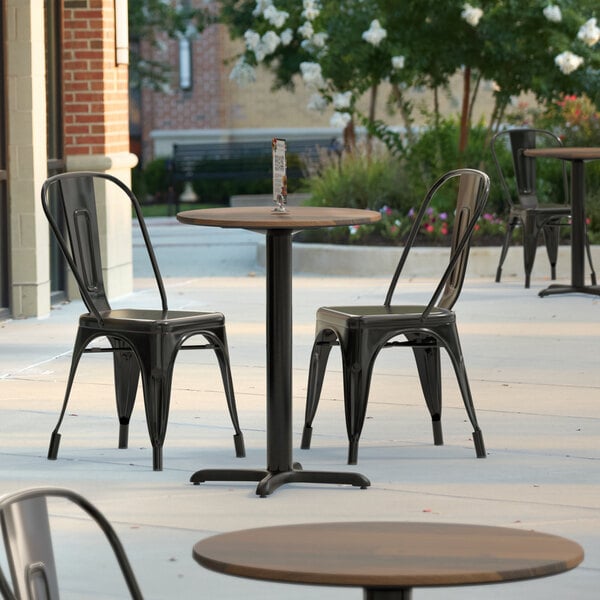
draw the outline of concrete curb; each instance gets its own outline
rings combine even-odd
[[[390,276],[394,269],[402,251],[402,247],[356,246],[301,243],[293,243],[293,273],[348,276]],[[441,269],[448,252],[448,248],[430,247],[415,247],[403,273],[408,277],[436,277],[440,275]],[[500,247],[484,246],[471,248],[468,270],[468,277],[494,278],[500,254]],[[514,246],[509,249],[503,268],[503,277],[524,277],[522,247]],[[544,247],[539,247],[531,279],[548,279],[550,275],[549,265]],[[570,246],[560,246],[557,267],[557,279],[570,279]],[[257,245],[257,264],[262,268],[265,264],[265,242],[262,238]],[[592,246],[592,257],[595,265],[600,265],[600,246]],[[590,268],[586,263],[586,274]]]

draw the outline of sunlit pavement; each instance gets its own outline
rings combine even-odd
[[[56,485],[75,489],[96,504],[113,523],[126,548],[146,599],[361,599],[361,590],[276,584],[234,578],[207,571],[192,560],[193,542],[213,533],[258,526],[312,521],[385,520],[476,523],[538,530],[573,538],[583,546],[587,555],[581,567],[555,577],[498,586],[415,590],[414,599],[496,599],[597,598],[600,570],[600,299],[585,294],[539,298],[536,293],[549,283],[543,276],[535,276],[530,290],[523,289],[521,274],[494,284],[492,264],[489,278],[468,277],[456,310],[467,369],[488,452],[486,460],[476,459],[470,429],[449,361],[443,358],[445,446],[435,447],[411,352],[405,350],[387,351],[379,356],[374,375],[368,413],[356,466],[347,467],[339,353],[332,353],[310,451],[295,450],[295,458],[308,469],[359,470],[371,479],[370,489],[298,484],[284,486],[264,500],[256,497],[252,483],[189,484],[189,476],[200,467],[263,467],[265,463],[265,274],[256,264],[257,234],[186,227],[173,222],[157,221],[150,226],[172,308],[222,311],[226,316],[234,381],[241,425],[246,438],[247,458],[236,459],[218,368],[212,352],[182,352],[176,366],[163,472],[153,472],[140,391],[131,426],[130,448],[118,451],[111,358],[105,354],[84,357],[77,375],[57,461],[46,460],[47,445],[61,405],[81,302],[57,305],[49,318],[0,322],[0,493],[34,485]],[[294,445],[299,449],[307,373],[316,309],[323,304],[381,303],[388,279],[298,275],[294,276]],[[103,541],[92,536],[84,519],[55,504],[58,561],[65,560],[63,598],[126,598],[126,591],[99,558]],[[135,245],[136,292],[114,305],[156,306],[157,298]],[[398,299],[409,304],[426,298],[433,281],[420,278],[400,287]]]

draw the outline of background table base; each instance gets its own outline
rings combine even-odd
[[[553,284],[539,292],[539,296],[542,297],[550,295],[573,293],[580,293],[596,295],[600,295],[600,286],[588,286],[584,285],[580,286],[559,284]]]

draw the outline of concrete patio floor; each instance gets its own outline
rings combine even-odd
[[[236,459],[217,363],[210,352],[181,352],[176,368],[162,473],[153,471],[140,393],[132,419],[129,450],[118,450],[111,361],[108,355],[85,356],[80,366],[63,431],[58,461],[46,461],[47,444],[62,401],[78,316],[83,310],[80,301],[56,306],[49,318],[0,322],[0,493],[42,484],[73,488],[95,503],[113,523],[127,551],[146,599],[323,599],[362,598],[360,589],[297,586],[238,579],[207,571],[192,560],[192,544],[210,534],[242,528],[289,523],[356,520],[396,520],[486,524],[536,530],[571,537],[583,546],[587,557],[581,567],[556,577],[501,585],[415,590],[414,600],[469,598],[488,599],[597,598],[600,581],[600,298],[580,294],[539,299],[537,292],[547,285],[545,256],[540,252],[531,290],[523,289],[522,273],[493,284],[494,262],[490,264],[490,278],[468,276],[457,310],[464,355],[488,457],[476,460],[467,418],[449,362],[443,357],[445,446],[435,447],[411,352],[401,350],[382,353],[375,368],[368,413],[356,467],[347,466],[339,353],[332,353],[310,451],[295,450],[295,458],[311,469],[360,471],[372,480],[370,489],[301,484],[284,486],[264,500],[255,496],[253,483],[189,484],[189,476],[200,467],[263,467],[265,463],[265,274],[256,264],[257,234],[204,229],[157,221],[151,230],[172,308],[222,311],[226,316],[237,404],[247,450],[246,459]],[[389,279],[385,277],[328,277],[300,274],[294,276],[294,445],[299,447],[315,310],[323,304],[381,303]],[[104,565],[99,543],[85,519],[64,505],[52,503],[60,559],[65,561],[63,598],[124,598],[128,596],[110,564]],[[135,293],[114,305],[157,306],[147,269],[140,262],[136,243]],[[422,278],[401,287],[399,298],[408,303],[426,298],[433,280]]]

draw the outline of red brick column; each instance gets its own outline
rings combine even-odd
[[[138,159],[129,150],[128,66],[116,63],[115,0],[64,0],[63,76],[64,80],[64,94],[63,98],[66,171],[86,170],[111,173],[127,185],[131,184],[131,171]],[[132,292],[133,281],[131,227],[131,207],[116,197],[114,186],[98,186],[96,193],[98,200],[98,215],[101,231],[100,243],[104,259],[104,280],[109,298],[116,297]],[[72,282],[67,293],[72,297],[76,292]]]
[[[64,99],[65,155],[106,155],[129,152],[128,113],[128,65],[116,65],[114,0],[64,0]]]

